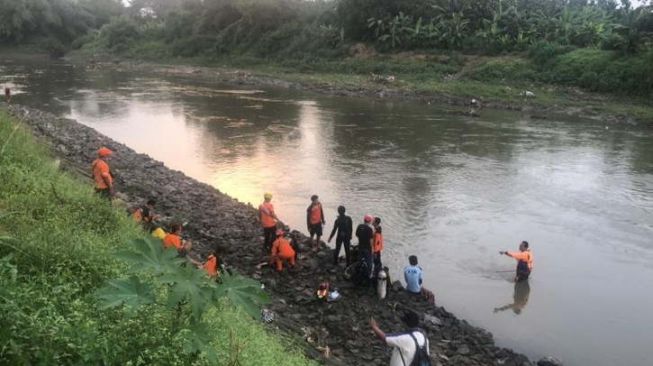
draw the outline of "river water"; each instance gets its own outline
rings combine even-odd
[[[534,120],[517,113],[483,111],[478,118],[446,113],[450,107],[411,102],[325,96],[295,91],[221,85],[189,75],[144,75],[131,72],[91,70],[60,63],[0,59],[0,84],[12,83],[16,101],[71,117],[240,200],[258,205],[264,191],[273,192],[278,216],[295,228],[305,231],[305,210],[313,193],[321,196],[330,231],[337,205],[344,204],[356,223],[367,213],[381,217],[386,241],[384,260],[397,275],[411,254],[417,254],[425,271],[425,285],[436,293],[437,302],[471,323],[492,331],[498,343],[533,357],[556,355],[568,365],[652,365],[653,331],[653,125],[610,124],[573,118]],[[497,254],[501,250],[515,250],[522,239],[530,241],[536,266],[528,287],[514,288],[511,279],[514,260]]]

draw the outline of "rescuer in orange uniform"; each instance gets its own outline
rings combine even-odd
[[[92,164],[92,175],[94,180],[96,192],[102,197],[111,200],[114,194],[113,177],[108,164],[108,161],[113,152],[109,148],[103,147],[98,150],[98,157]]]
[[[178,223],[174,223],[170,225],[171,232],[166,235],[163,240],[163,244],[165,249],[174,248],[177,250],[180,255],[185,256],[189,252],[192,247],[192,243],[190,241],[184,240],[181,237],[182,225]]]
[[[206,262],[204,263],[203,267],[206,271],[209,276],[213,278],[219,276],[218,266],[219,266],[217,257],[215,254],[215,252],[211,252],[208,257]]]
[[[258,216],[261,223],[263,229],[264,239],[264,247],[265,253],[269,251],[275,238],[276,227],[278,219],[274,211],[274,207],[271,202],[272,197],[272,193],[264,193],[264,201],[259,207],[258,212]]]
[[[277,271],[280,272],[283,270],[283,262],[286,261],[289,263],[290,267],[294,267],[296,262],[296,253],[291,244],[284,236],[285,232],[280,229],[276,231],[277,239],[273,242],[271,252],[271,259],[274,263]]]
[[[373,222],[374,232],[372,249],[373,255],[375,274],[378,274],[382,267],[381,257],[381,253],[384,248],[384,243],[380,218],[376,217]]]
[[[526,241],[521,241],[519,248],[519,252],[500,251],[500,255],[505,255],[513,258],[517,260],[517,264],[515,282],[523,281],[528,279],[531,272],[533,268],[533,256],[529,248],[529,243]]]
[[[319,248],[319,244],[321,237],[323,234],[323,225],[325,224],[325,220],[322,206],[318,199],[318,195],[311,195],[311,203],[307,209],[307,228],[312,242],[314,236],[316,236],[316,239],[313,245],[313,248],[316,252]]]

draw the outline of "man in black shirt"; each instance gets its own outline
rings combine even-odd
[[[366,276],[369,277],[370,276],[373,264],[372,259],[372,248],[373,244],[374,230],[371,224],[373,218],[369,215],[364,215],[364,223],[360,224],[357,228],[356,233],[358,240],[358,247],[360,258],[365,262],[367,270]]]
[[[339,216],[335,220],[333,228],[328,240],[329,243],[337,232],[336,243],[336,247],[334,253],[334,265],[338,265],[338,259],[341,246],[344,245],[347,267],[350,263],[350,248],[353,231],[353,224],[351,218],[345,215],[346,210],[344,206],[339,206],[338,209]]]

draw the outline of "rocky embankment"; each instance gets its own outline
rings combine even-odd
[[[442,307],[435,306],[420,298],[406,295],[395,282],[384,301],[377,300],[374,290],[355,288],[342,278],[343,263],[337,268],[331,264],[332,250],[324,245],[318,253],[305,251],[297,269],[279,275],[267,267],[257,268],[263,260],[261,231],[257,222],[255,209],[224,194],[210,186],[187,177],[183,173],[166,168],[163,164],[133,150],[75,121],[19,106],[10,106],[10,112],[32,129],[33,133],[51,147],[52,152],[61,159],[63,169],[87,175],[98,147],[106,146],[116,151],[111,164],[117,179],[117,189],[128,205],[140,204],[149,197],[157,198],[157,212],[166,216],[182,218],[189,223],[186,232],[195,244],[193,256],[203,257],[210,248],[216,248],[221,258],[237,271],[262,281],[272,300],[267,307],[275,313],[275,319],[270,326],[279,328],[295,338],[301,338],[307,355],[328,365],[384,365],[388,363],[390,350],[373,336],[368,325],[369,316],[374,316],[385,331],[401,331],[403,327],[399,318],[403,309],[412,309],[421,314],[423,327],[429,335],[433,365],[488,365],[519,366],[532,364],[527,358],[508,349],[496,347],[490,333],[458,319]],[[317,301],[313,293],[322,280],[329,281],[341,290],[342,300],[332,303]],[[303,247],[306,237],[300,233],[292,233]]]

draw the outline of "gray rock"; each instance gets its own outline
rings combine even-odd
[[[548,356],[541,359],[537,362],[537,366],[563,366],[563,363],[558,359],[554,357]]]

